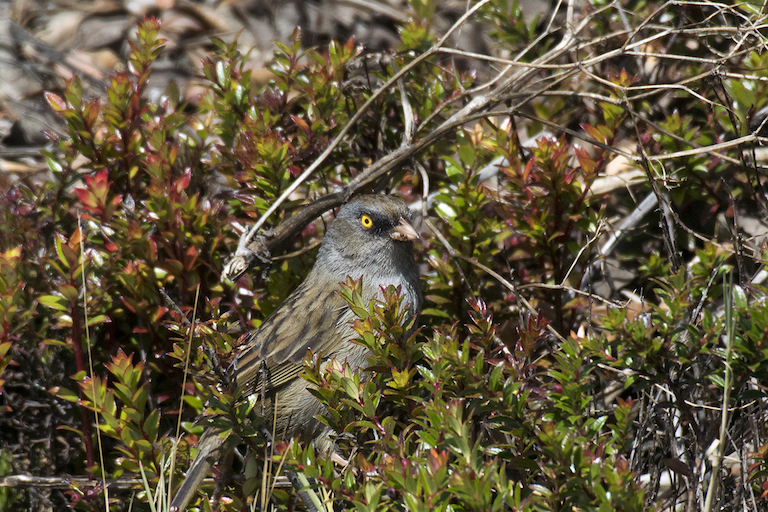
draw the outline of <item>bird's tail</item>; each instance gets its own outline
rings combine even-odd
[[[184,480],[176,493],[171,503],[170,510],[173,512],[180,512],[184,510],[194,496],[198,488],[204,479],[208,474],[212,465],[221,457],[222,452],[223,442],[219,435],[219,430],[210,426],[205,432],[201,438],[198,447],[198,452],[193,462],[188,471]]]

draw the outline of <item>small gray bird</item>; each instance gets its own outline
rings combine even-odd
[[[349,364],[352,369],[364,368],[367,349],[349,341],[357,336],[349,323],[355,316],[338,292],[339,284],[346,281],[348,276],[356,280],[362,278],[364,298],[381,297],[381,288],[389,285],[400,286],[407,309],[406,321],[413,319],[421,310],[422,296],[418,271],[414,261],[412,241],[419,236],[410,223],[410,212],[401,200],[387,195],[370,195],[360,197],[341,208],[338,215],[329,227],[321,245],[316,262],[306,278],[257,330],[252,333],[243,350],[233,361],[228,370],[231,381],[245,395],[263,393],[267,398],[265,419],[276,418],[275,431],[277,440],[297,437],[305,442],[315,439],[319,447],[327,450],[332,444],[328,438],[331,430],[313,417],[323,412],[323,407],[307,389],[308,383],[299,376],[308,348],[326,360],[333,358]],[[223,444],[216,429],[210,427],[199,440],[198,453],[171,504],[171,510],[184,510],[214,463],[223,455]]]

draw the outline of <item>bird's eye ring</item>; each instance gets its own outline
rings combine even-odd
[[[361,217],[361,224],[362,224],[364,228],[368,228],[372,227],[373,223],[372,218],[367,215],[363,214]]]

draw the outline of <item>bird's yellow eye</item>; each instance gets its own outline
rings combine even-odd
[[[365,215],[365,214],[361,216],[361,224],[362,224],[364,228],[368,228],[372,227],[373,223],[372,219],[367,215]]]

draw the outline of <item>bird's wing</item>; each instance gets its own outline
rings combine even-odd
[[[303,361],[308,349],[322,353],[323,357],[333,355],[354,333],[348,326],[352,313],[344,299],[336,291],[338,284],[320,284],[310,275],[273,313],[250,337],[246,344],[247,348],[236,357],[229,370],[234,383],[246,394],[259,393],[262,387],[262,368],[265,361],[268,384],[265,391],[270,392],[291,381],[303,368]],[[224,445],[219,435],[221,431],[214,427],[209,427],[201,438],[198,448],[198,453],[172,503],[172,510],[179,511],[185,508],[211,467],[222,456]],[[330,285],[334,287],[332,293],[325,293]],[[320,296],[315,301],[308,294]]]
[[[309,277],[295,290],[251,336],[247,344],[247,348],[236,357],[230,368],[234,384],[246,394],[261,392],[263,379],[267,379],[267,392],[276,389],[289,382],[300,373],[308,349],[325,357],[331,356],[354,334],[348,326],[352,313],[344,299],[335,291],[337,284],[319,283]],[[327,286],[334,286],[334,290],[328,293]],[[316,300],[309,294],[316,295]]]

